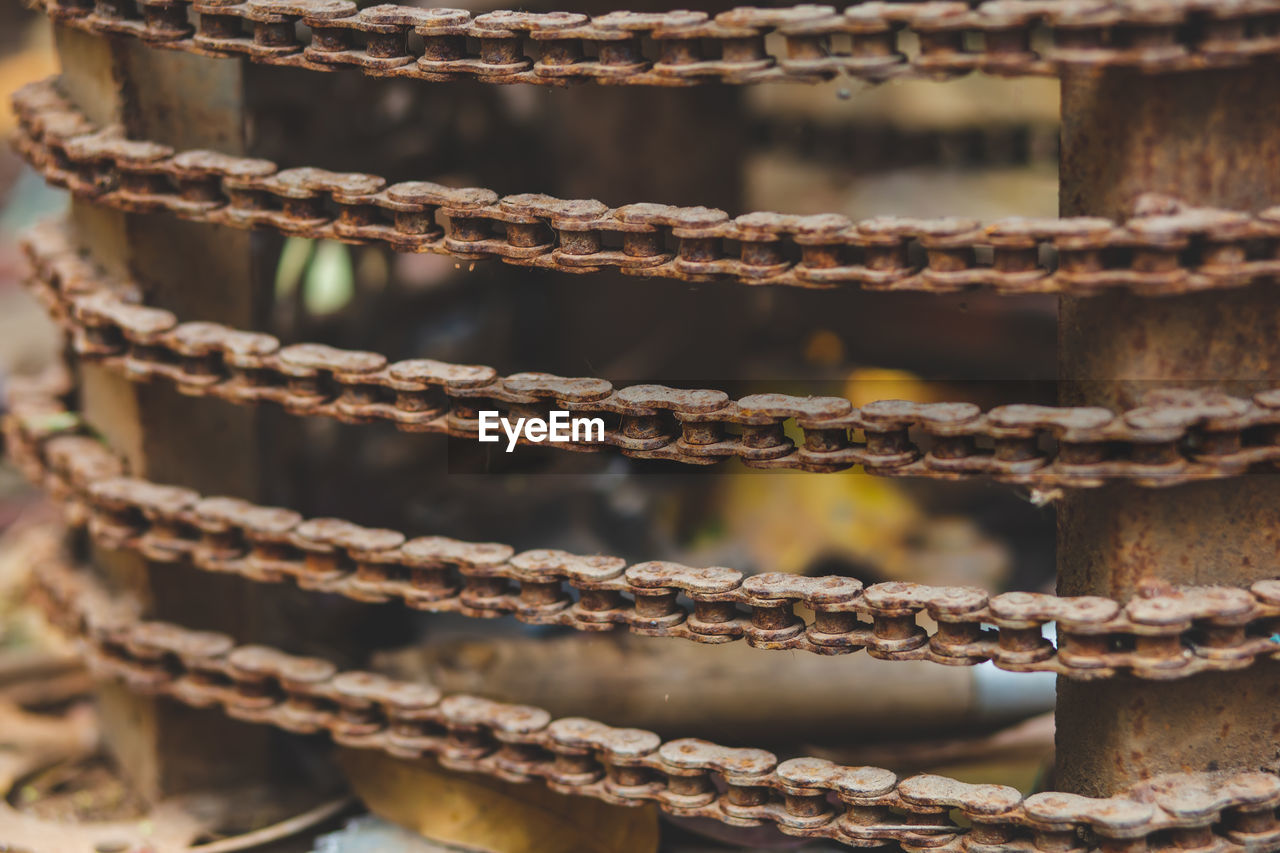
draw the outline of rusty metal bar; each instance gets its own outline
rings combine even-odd
[[[1113,215],[1140,192],[1173,193],[1193,203],[1258,210],[1280,198],[1280,115],[1257,98],[1280,87],[1280,67],[1158,76],[1122,71],[1065,77],[1062,86],[1061,214]],[[1247,584],[1272,570],[1280,542],[1280,477],[1256,473],[1230,482],[1192,484],[1156,493],[1113,484],[1086,495],[1066,495],[1059,510],[1058,561],[1060,594],[1103,594],[1121,599],[1184,584]],[[1174,683],[1144,684],[1125,678],[1090,685],[1059,679],[1057,773],[1061,789],[1090,795],[1107,794],[1160,772],[1236,768],[1275,769],[1280,763],[1274,743],[1280,715],[1280,668],[1270,663],[1246,673],[1206,673]],[[1059,372],[1064,403],[1126,406],[1154,387],[1208,385],[1238,393],[1280,380],[1280,338],[1274,294],[1254,286],[1231,293],[1184,295],[1151,302],[1116,293],[1087,299],[1060,298]]]

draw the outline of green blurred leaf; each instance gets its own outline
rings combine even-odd
[[[60,412],[30,417],[28,423],[33,431],[45,435],[77,429],[81,423],[80,418],[73,412]]]
[[[348,247],[340,243],[322,242],[317,245],[315,253],[304,279],[304,307],[309,314],[316,315],[331,314],[344,308],[353,298],[355,281],[352,260]]]
[[[286,239],[278,261],[275,282],[275,296],[278,301],[284,301],[290,298],[299,288],[315,246],[315,241],[303,238],[291,237]]]

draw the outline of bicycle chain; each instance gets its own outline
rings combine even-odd
[[[637,13],[622,11],[596,16],[564,12],[536,13],[505,10],[476,15],[459,9],[380,5],[362,9],[347,0],[27,0],[55,20],[96,35],[130,35],[156,47],[215,57],[246,57],[255,62],[324,71],[354,68],[370,76],[551,85],[585,82],[613,85],[686,86],[709,82],[741,85],[776,81],[815,82],[842,76],[875,82],[906,75],[944,80],[976,71],[1003,76],[1054,75],[1082,69],[1135,68],[1153,72],[1229,67],[1280,54],[1276,0],[1154,0],[989,0],[985,2],[864,2],[839,10],[832,6],[802,5],[783,8],[738,8],[712,16],[702,12]]]
[[[464,259],[496,259],[518,266],[584,274],[610,268],[632,276],[808,288],[861,287],[869,290],[954,292],[983,287],[1002,294],[1063,293],[1086,295],[1118,289],[1154,296],[1242,286],[1280,276],[1280,206],[1255,214],[1187,206],[1167,197],[1147,196],[1137,202],[1132,218],[1120,223],[1098,218],[1006,219],[985,226],[973,220],[881,217],[855,223],[840,215],[797,216],[760,212],[730,218],[723,210],[642,203],[611,209],[598,200],[566,200],[533,193],[501,197],[486,188],[450,188],[427,182],[388,183],[375,175],[331,172],[308,167],[280,170],[274,162],[196,150],[177,153],[167,145],[124,139],[120,129],[93,126],[49,81],[21,89],[13,98],[20,125],[15,147],[48,181],[92,202],[135,213],[164,212],[188,219],[242,228],[271,229],[290,236],[385,245],[397,251],[445,254]]]
[[[47,383],[16,385],[5,430],[9,455],[28,476],[63,503],[72,526],[85,526],[105,548],[132,550],[157,563],[185,561],[205,571],[235,574],[259,582],[293,582],[300,587],[372,603],[397,602],[414,609],[492,619],[509,614],[526,623],[604,632],[623,625],[638,634],[717,644],[743,639],[753,647],[835,655],[860,651],[883,660],[926,660],[947,665],[975,665],[988,660],[1010,671],[1048,671],[1078,679],[1098,679],[1125,673],[1148,679],[1174,679],[1200,672],[1242,669],[1258,659],[1280,657],[1280,580],[1260,580],[1247,590],[1229,587],[1182,588],[1134,599],[1123,606],[1107,598],[1015,592],[991,596],[979,589],[892,582],[871,585],[843,576],[809,577],[775,572],[748,576],[726,567],[695,568],[661,560],[633,564],[613,556],[582,556],[546,549],[517,552],[504,544],[463,542],[438,536],[409,539],[398,531],[362,527],[341,519],[304,519],[294,512],[125,477],[123,463],[57,401]],[[1057,623],[1058,647],[1043,635],[1049,623]],[[936,625],[931,631],[917,623],[922,615]],[[796,613],[797,607],[813,612],[809,622]]]
[[[389,423],[402,430],[478,439],[480,411],[495,410],[508,417],[546,418],[557,409],[605,420],[603,441],[557,442],[548,446],[581,452],[614,448],[629,457],[705,465],[735,457],[751,468],[835,472],[859,465],[874,475],[952,480],[982,478],[1038,488],[1093,487],[1115,479],[1152,487],[1240,475],[1280,461],[1280,389],[1263,390],[1248,401],[1211,390],[1164,389],[1147,393],[1141,406],[1118,414],[1102,408],[1005,405],[984,413],[971,403],[874,402],[857,409],[845,398],[755,394],[733,401],[722,391],[638,385],[615,389],[607,380],[522,372],[501,378],[493,368],[417,359],[390,363],[381,355],[314,344],[281,345],[275,337],[204,322],[179,323],[172,313],[135,304],[136,285],[111,282],[75,249],[60,228],[47,226],[31,231],[23,243],[35,271],[27,283],[70,334],[75,352],[139,382],[163,378],[183,393],[249,405],[270,401],[299,416],[319,416],[350,423]],[[800,447],[786,434],[792,423],[804,435]]]
[[[826,838],[855,848],[895,842],[907,850],[955,853],[1055,853],[1085,850],[1081,838],[1106,850],[1185,851],[1189,849],[1239,853],[1280,849],[1280,777],[1259,772],[1177,774],[1158,777],[1105,800],[1049,791],[1024,797],[1015,788],[923,775],[900,779],[888,769],[843,766],[810,756],[784,760],[762,749],[732,748],[692,738],[664,741],[650,731],[616,728],[585,718],[553,718],[544,710],[465,695],[442,696],[435,687],[359,671],[340,672],[327,660],[294,656],[266,646],[237,646],[231,636],[138,619],[129,603],[111,596],[86,573],[69,568],[53,547],[34,578],[33,596],[53,623],[79,639],[92,668],[144,693],[166,696],[196,707],[220,709],[234,718],[303,734],[327,733],[340,746],[381,751],[409,760],[432,756],[447,768],[519,782],[542,781],[552,790],[629,806],[651,803],[676,816],[708,818],[734,826],[774,825],[787,835]]]

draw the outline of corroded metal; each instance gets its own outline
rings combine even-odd
[[[66,27],[52,28],[66,93],[98,122],[126,122],[132,132],[186,147],[214,146],[229,153],[245,153],[240,65],[150,49],[131,40],[101,39]],[[271,478],[270,461],[257,444],[262,414],[184,400],[158,387],[137,386],[107,371],[86,364],[80,374],[80,407],[86,419],[128,457],[133,470],[207,489],[260,497]],[[151,279],[150,298],[169,309],[237,325],[256,325],[266,315],[259,267],[250,257],[254,235],[228,230],[217,231],[169,217],[132,217],[72,199],[68,215],[82,244],[106,268]],[[190,791],[229,787],[269,777],[276,769],[269,746],[270,734],[174,704],[139,697],[114,685],[105,685],[96,695],[106,749],[142,799],[152,803]],[[284,634],[271,634],[280,623],[279,591],[267,590],[252,598],[237,598],[223,578],[197,575],[173,584],[167,572],[126,554],[95,554],[94,563],[114,585],[149,597],[154,615],[204,627],[237,628],[260,639],[285,640]],[[291,641],[306,632],[306,625],[294,625],[288,635]],[[201,454],[186,452],[192,442],[200,444]]]
[[[803,217],[578,200],[407,183],[172,147],[89,121],[48,84],[18,96],[19,149],[52,183],[97,206],[317,238],[563,271],[808,287],[1065,294],[1068,341],[1064,377],[1091,380],[1245,380],[1244,390],[1162,390],[1114,404],[1121,382],[1089,393],[1090,408],[881,403],[855,408],[848,400],[634,386],[420,360],[390,364],[380,354],[297,345],[144,307],[48,232],[33,241],[37,288],[86,365],[236,403],[274,402],[296,414],[474,437],[480,408],[540,417],[552,406],[610,419],[604,445],[634,457],[703,464],[734,457],[751,466],[957,479],[979,477],[1042,488],[1102,486],[1097,501],[1067,496],[1064,588],[1106,597],[988,595],[978,590],[767,575],[564,554],[405,536],[122,477],[118,461],[55,407],[35,400],[12,433],[16,452],[102,544],[161,562],[188,561],[203,569],[415,607],[598,630],[622,623],[641,633],[833,654],[864,648],[877,657],[1050,670],[1077,680],[1064,683],[1060,782],[1077,793],[1117,794],[1102,801],[1055,793],[1034,797],[932,777],[900,781],[873,768],[848,768],[653,736],[405,685],[166,624],[139,623],[86,580],[55,568],[40,576],[44,601],[85,638],[90,657],[137,688],[258,722],[462,767],[629,803],[654,799],[670,812],[745,825],[772,821],[791,834],[974,852],[1074,849],[1083,840],[1106,851],[1280,849],[1280,782],[1268,774],[1149,776],[1171,768],[1267,768],[1276,685],[1274,656],[1280,591],[1269,577],[1275,484],[1220,482],[1280,461],[1280,375],[1190,376],[1193,348],[1230,363],[1267,362],[1268,288],[1280,273],[1280,209],[1273,208],[1274,128],[1239,118],[1274,77],[1280,2],[1188,0],[864,4],[702,13],[578,15],[358,6],[345,0],[35,0],[88,44],[116,35],[170,50],[317,70],[356,68],[371,76],[509,83],[673,86],[984,73],[1061,75],[1071,86],[1128,75],[1141,123],[1161,109],[1185,122],[1151,121],[1125,156],[1095,149],[1092,164],[1120,166],[1118,180],[1072,181],[1079,150],[1066,145],[1065,211],[1107,216],[995,222]],[[1239,145],[1206,149],[1196,171],[1178,162],[1201,123],[1225,129]],[[1157,195],[1111,203],[1132,190],[1172,192],[1161,180],[1176,173],[1197,206]],[[1205,561],[1180,543],[1202,528],[1221,546]],[[1175,587],[1168,579],[1209,571],[1233,587]],[[1125,103],[1097,126],[1134,142]],[[1204,498],[1202,516],[1176,533],[1173,506]],[[1209,319],[1226,306],[1240,319],[1225,336]],[[1113,752],[1117,773],[1096,772],[1100,743]],[[1111,370],[1141,350],[1136,377]],[[1168,738],[1177,723],[1196,725],[1195,738]],[[1128,675],[1186,682],[1136,687]],[[1061,629],[1058,648],[1040,636],[1049,621]]]
[[[834,472],[858,466],[883,476],[947,479],[987,478],[1036,487],[1093,487],[1114,479],[1152,487],[1233,476],[1268,467],[1280,457],[1280,390],[1261,391],[1250,400],[1210,391],[1154,393],[1122,414],[1098,407],[1001,406],[984,413],[974,404],[879,401],[857,408],[846,398],[756,394],[733,401],[724,391],[639,385],[616,389],[607,380],[523,373],[502,377],[492,368],[419,359],[390,363],[379,354],[304,343],[283,348],[275,337],[204,322],[179,323],[172,313],[134,304],[136,287],[110,280],[76,252],[59,228],[47,227],[32,232],[25,243],[35,272],[29,283],[70,334],[73,346],[84,361],[104,365],[138,381],[157,379],[175,384],[182,393],[243,404],[274,403],[297,415],[326,417],[350,423],[383,422],[409,432],[442,433],[474,440],[480,433],[479,411],[494,410],[507,415],[545,417],[553,407],[606,420],[603,441],[556,442],[554,447],[585,452],[613,448],[628,456],[706,466],[733,457],[754,468]],[[792,420],[805,436],[799,448],[785,433]]]
[[[1270,64],[1190,75],[1175,83],[1170,77],[1113,72],[1064,78],[1062,93],[1063,132],[1060,203],[1062,215],[1112,215],[1138,192],[1174,193],[1191,203],[1257,211],[1280,200],[1280,113],[1251,104],[1254,94],[1280,87],[1280,65]],[[1124,598],[1187,584],[1220,583],[1243,587],[1269,574],[1280,550],[1280,477],[1260,476],[1229,482],[1192,484],[1162,493],[1114,485],[1093,492],[1085,499],[1066,493],[1058,508],[1058,592]],[[1062,682],[1058,695],[1056,783],[1083,794],[1103,795],[1169,770],[1227,769],[1280,769],[1275,737],[1280,720],[1280,667],[1265,665],[1244,673],[1204,674],[1174,685]],[[1280,331],[1275,294],[1256,285],[1229,293],[1183,295],[1163,300],[1137,300],[1115,293],[1088,300],[1063,297],[1058,315],[1061,403],[1125,407],[1155,388],[1210,388],[1244,396],[1280,382]]]
[[[26,87],[13,98],[20,125],[17,148],[50,182],[96,204],[137,213],[162,212],[191,220],[312,238],[387,245],[396,251],[445,254],[464,259],[498,259],[508,264],[580,274],[614,268],[628,275],[697,281],[734,280],[744,284],[946,293],[986,287],[1003,294],[1058,293],[1089,295],[1121,290],[1149,296],[1238,288],[1280,276],[1280,207],[1253,214],[1188,206],[1160,195],[1139,199],[1128,218],[1007,219],[988,224],[961,218],[926,220],[885,216],[856,223],[840,215],[793,216],[759,211],[732,218],[722,210],[639,203],[612,209],[593,199],[565,200],[537,194],[504,196],[484,188],[451,188],[423,181],[389,184],[380,176],[302,168],[280,170],[274,162],[198,150],[177,152],[169,146],[124,138],[119,128],[98,128],[58,92],[52,81]],[[923,265],[912,259],[914,246],[922,248]]]
[[[435,536],[410,539],[398,531],[363,527],[340,519],[304,519],[299,513],[125,477],[120,461],[39,386],[17,388],[5,432],[9,455],[30,477],[64,502],[70,523],[85,526],[103,547],[130,550],[158,563],[188,562],[208,572],[232,574],[265,583],[292,582],[301,588],[373,603],[395,601],[414,609],[489,619],[509,614],[524,622],[602,632],[623,625],[638,634],[717,644],[743,639],[753,647],[836,655],[863,650],[880,660],[927,660],[956,667],[989,661],[1011,671],[1051,671],[1077,679],[1110,678],[1122,672],[1153,680],[1177,679],[1199,672],[1241,669],[1260,659],[1280,657],[1280,580],[1262,580],[1245,589],[1224,586],[1178,589],[1137,597],[1123,606],[1109,598],[1012,592],[992,596],[979,589],[890,582],[865,586],[855,578],[759,574],[748,577],[728,567],[690,567],[660,560],[629,565],[618,557],[537,550],[520,552],[500,543],[471,543]],[[1059,626],[1058,647],[1043,635],[1050,622]],[[926,615],[935,627],[926,630],[917,620]],[[797,607],[815,614],[807,624]]]
[[[977,71],[1000,75],[1054,75],[1068,70],[1125,67],[1162,71],[1232,67],[1280,53],[1273,24],[1280,7],[1274,0],[1224,3],[1216,0],[1161,0],[1140,3],[1111,0],[992,0],[974,5],[967,2],[864,2],[845,8],[810,4],[785,8],[737,8],[712,16],[702,12],[637,13],[621,11],[595,16],[563,12],[496,11],[478,15],[459,9],[381,5],[363,9],[349,0],[145,0],[135,3],[94,3],[89,0],[29,0],[57,21],[100,35],[127,35],[157,47],[217,57],[246,57],[256,62],[326,71],[355,68],[370,76],[551,85],[588,81],[609,85],[687,86],[702,83],[750,84],[775,81],[816,82],[842,75],[877,82],[906,75],[945,79]],[[1052,43],[1043,49],[1032,35],[1046,29]],[[409,43],[410,33],[422,38],[420,47]],[[307,36],[298,37],[297,25],[305,24]],[[910,55],[904,52],[907,40],[916,44]]]
[[[144,809],[133,794],[123,795],[109,784],[110,791],[79,787],[95,775],[77,772],[98,765],[102,733],[87,704],[89,684],[47,672],[26,674],[7,686],[0,702],[0,832],[4,849],[42,853],[92,853],[163,850],[169,853],[216,850],[220,853],[264,849],[269,845],[313,830],[353,805],[346,795],[319,803],[305,794],[296,810],[290,801],[262,808],[261,795],[273,790],[259,783],[252,791],[201,790],[198,794],[165,798]],[[14,532],[12,544],[37,566],[60,559],[56,529],[41,526]],[[272,821],[277,815],[284,818],[253,830],[232,829],[243,826],[245,796],[257,796],[258,815]],[[65,811],[78,812],[64,800],[80,801],[96,816],[75,818]],[[58,709],[40,712],[30,708]]]
[[[854,847],[895,842],[907,850],[1018,852],[1072,850],[1080,833],[1087,833],[1105,849],[1182,850],[1205,847],[1226,853],[1277,848],[1280,843],[1280,776],[1255,772],[1168,775],[1104,800],[1051,792],[1025,797],[1009,786],[972,784],[930,774],[904,778],[881,768],[841,766],[823,759],[803,757],[782,761],[762,749],[731,748],[691,738],[663,742],[654,732],[616,728],[584,718],[555,718],[539,708],[505,704],[467,695],[444,696],[431,685],[395,680],[372,672],[342,671],[323,659],[297,657],[265,646],[239,646],[226,634],[190,631],[170,624],[140,621],[127,601],[111,597],[89,577],[52,558],[36,577],[35,598],[54,622],[78,638],[92,666],[140,691],[168,696],[191,705],[221,709],[235,718],[304,734],[325,733],[342,746],[380,750],[401,758],[435,757],[447,768],[523,782],[541,781],[553,790],[627,806],[653,802],[671,815],[708,818],[736,826],[773,825],[790,836],[825,838]]]

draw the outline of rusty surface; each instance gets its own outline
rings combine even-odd
[[[79,255],[60,228],[46,226],[31,233],[26,244],[35,273],[29,282],[41,300],[72,335],[72,345],[86,363],[101,364],[136,381],[157,379],[173,383],[186,395],[217,398],[241,404],[274,403],[297,415],[322,416],[353,423],[384,422],[403,430],[477,438],[480,410],[499,410],[506,416],[545,417],[553,407],[606,420],[604,441],[556,442],[559,449],[589,451],[613,448],[630,457],[706,465],[734,457],[753,468],[833,472],[860,465],[870,473],[896,477],[983,478],[1040,487],[1092,487],[1117,478],[1145,486],[1166,486],[1265,469],[1279,457],[1280,391],[1263,391],[1246,400],[1210,390],[1154,393],[1121,414],[1099,407],[1001,406],[984,413],[974,404],[878,401],[857,409],[845,398],[756,394],[732,401],[723,391],[638,385],[615,389],[607,380],[523,373],[502,377],[492,368],[419,359],[390,363],[381,355],[311,344],[283,347],[275,337],[204,322],[181,323],[169,312],[138,305],[135,286],[110,279]],[[791,421],[805,434],[799,447],[785,433]]]
[[[764,749],[732,748],[688,738],[664,742],[650,731],[616,728],[584,718],[553,719],[543,710],[464,695],[444,696],[430,685],[394,680],[371,672],[341,671],[325,660],[293,656],[262,646],[237,646],[229,636],[139,621],[126,600],[110,598],[94,581],[51,556],[47,569],[36,576],[35,598],[54,622],[79,638],[92,666],[136,689],[298,733],[326,733],[342,746],[380,750],[401,758],[435,757],[446,767],[521,782],[541,781],[553,790],[630,806],[650,802],[677,816],[709,818],[739,827],[772,824],[788,835],[826,838],[854,847],[896,842],[908,850],[1059,851],[1072,848],[1081,832],[1107,849],[1183,850],[1207,846],[1225,852],[1272,849],[1280,842],[1280,778],[1267,773],[1182,774],[1160,777],[1121,795],[1103,799],[1048,792],[1025,797],[1008,786],[971,784],[924,774],[903,779],[881,768],[841,766],[827,760],[801,757],[782,761]]]
[[[43,402],[14,432],[18,454],[105,546],[261,581],[285,581],[362,600],[597,630],[622,623],[639,632],[833,654],[865,647],[875,655],[1065,673],[1058,781],[1076,793],[1118,794],[1103,801],[1056,793],[1023,799],[1009,789],[832,765],[631,732],[402,683],[167,625],[137,622],[81,577],[55,569],[41,576],[43,600],[84,636],[91,658],[138,690],[403,756],[440,755],[446,763],[622,802],[657,801],[668,811],[864,845],[895,839],[909,849],[1066,850],[1083,840],[1104,850],[1277,849],[1280,784],[1270,774],[1158,776],[1168,770],[1274,768],[1275,662],[1229,673],[1275,652],[1277,591],[1269,576],[1280,522],[1280,486],[1267,476],[1226,483],[1192,482],[1272,468],[1280,449],[1280,374],[1270,288],[1280,268],[1275,120],[1261,93],[1275,88],[1277,68],[1253,61],[1280,53],[1274,0],[1191,0],[861,4],[842,12],[830,7],[596,16],[356,6],[343,0],[144,0],[132,2],[37,1],[86,40],[125,35],[148,47],[318,70],[354,68],[372,76],[559,85],[577,81],[664,86],[861,77],[1056,74],[1065,78],[1064,220],[996,222],[798,217],[552,198],[384,180],[230,156],[81,115],[49,85],[19,95],[20,150],[53,183],[98,206],[261,230],[557,270],[791,286],[1088,295],[1064,302],[1063,373],[1074,408],[926,406],[889,400],[856,409],[847,401],[636,386],[417,360],[390,364],[378,354],[296,345],[134,304],[130,282],[113,295],[99,272],[47,232],[34,242],[38,292],[71,333],[84,364],[138,380],[162,378],[188,395],[280,404],[293,413],[474,437],[479,407],[537,416],[553,405],[610,418],[606,443],[628,455],[701,464],[735,457],[754,467],[835,471],[861,464],[874,473],[942,478],[985,477],[1045,488],[1131,481],[1065,500],[1061,592],[1096,596],[1043,596],[765,575],[529,551],[378,531],[122,477],[118,461]],[[1062,630],[1058,648],[1039,635],[1051,620]],[[784,434],[793,421],[806,437],[799,448]],[[1149,686],[1126,676],[1188,680]],[[1211,388],[1147,391],[1170,382]],[[939,623],[932,635],[916,622],[923,613]]]
[[[7,686],[0,704],[0,825],[5,849],[36,853],[94,853],[153,850],[222,853],[253,849],[304,833],[325,823],[350,805],[346,796],[315,805],[315,800],[298,804],[299,796],[272,792],[279,801],[265,809],[261,803],[266,790],[209,793],[167,798],[150,807],[142,805],[116,770],[98,754],[100,734],[95,716],[86,702],[89,685],[71,686],[60,674],[38,671],[25,674]],[[57,554],[52,529],[30,528],[20,535],[21,544],[40,563]],[[249,832],[242,830],[248,815],[268,815],[267,825]],[[59,713],[35,713],[26,707],[67,708]]]
[[[56,20],[99,35],[130,35],[158,48],[316,70],[357,69],[370,76],[550,85],[587,82],[609,85],[685,86],[708,82],[747,84],[775,81],[816,82],[842,75],[877,82],[906,75],[943,79],[978,71],[1000,75],[1051,75],[1079,69],[1134,68],[1149,72],[1234,67],[1280,53],[1272,22],[1280,7],[1272,0],[1224,3],[1207,0],[1157,0],[1143,3],[1091,0],[952,2],[862,2],[840,11],[834,6],[806,5],[783,8],[737,8],[714,15],[689,11],[646,13],[620,11],[594,16],[563,12],[536,13],[502,10],[477,15],[458,9],[383,5],[362,9],[349,0],[250,0],[241,4],[216,0],[144,0],[138,3],[93,3],[88,0],[30,0]],[[1049,44],[1042,47],[1039,31],[1046,30]],[[308,28],[301,40],[296,30],[300,22]]]
[[[248,146],[241,66],[173,52],[153,51],[137,41],[99,38],[59,26],[54,32],[69,96],[102,122],[121,122],[131,131],[176,146],[215,146],[228,153],[244,154]],[[128,456],[130,470],[203,489],[261,499],[273,485],[272,451],[262,432],[264,413],[184,398],[166,387],[138,385],[91,364],[81,365],[81,407],[89,423]],[[265,237],[164,217],[138,216],[72,200],[71,216],[85,244],[106,268],[142,281],[153,304],[227,323],[255,325],[264,320],[270,294],[265,253],[253,253]],[[152,804],[188,791],[285,779],[294,791],[311,790],[325,768],[309,767],[306,778],[291,777],[274,744],[280,735],[195,709],[138,696],[115,685],[103,685],[96,696],[105,744],[138,791]],[[355,644],[334,650],[330,642],[350,617],[334,608],[326,609],[326,623],[288,620],[289,605],[305,597],[289,589],[251,589],[232,578],[172,569],[123,552],[93,554],[94,563],[115,586],[142,594],[154,616],[198,627],[231,630],[248,639],[296,643],[294,648],[360,655]]]
[[[883,660],[926,660],[956,667],[990,661],[1011,671],[1051,671],[1077,679],[1110,678],[1122,673],[1155,680],[1179,679],[1203,671],[1237,670],[1280,653],[1274,636],[1280,627],[1280,580],[1262,580],[1246,589],[1222,586],[1178,588],[1136,597],[1124,605],[1098,596],[1063,597],[1023,592],[989,595],[980,589],[891,582],[871,585],[843,576],[809,577],[772,572],[748,577],[728,567],[690,567],[660,560],[629,565],[621,558],[546,550],[516,551],[500,543],[471,543],[435,536],[410,539],[396,531],[365,528],[340,519],[305,519],[297,513],[124,476],[120,461],[39,388],[18,388],[11,400],[13,414],[6,424],[6,442],[14,462],[65,504],[69,523],[85,526],[104,548],[133,551],[157,563],[188,562],[208,572],[232,574],[263,583],[291,582],[302,588],[371,603],[394,601],[417,610],[490,618],[509,615],[528,623],[603,632],[623,625],[638,634],[716,644],[744,639],[753,647],[835,655],[862,651]],[[1049,623],[1059,626],[1058,647],[1043,635]],[[925,615],[935,627],[927,629],[917,622]],[[814,613],[807,623],[797,607]]]
[[[1110,71],[1100,75],[1063,78],[1062,215],[1111,215],[1141,191],[1174,192],[1191,203],[1257,211],[1280,199],[1280,128],[1275,110],[1254,104],[1254,92],[1274,90],[1280,79],[1280,67],[1273,65],[1192,75],[1181,81]],[[1124,598],[1187,584],[1220,583],[1244,586],[1268,574],[1280,547],[1280,480],[1266,475],[1227,483],[1194,483],[1163,494],[1117,486],[1101,488],[1085,500],[1068,493],[1059,508],[1058,592]],[[1228,293],[1182,295],[1163,300],[1135,300],[1117,292],[1089,300],[1062,298],[1059,347],[1062,402],[1121,407],[1156,388],[1209,388],[1245,395],[1280,381],[1280,337],[1274,295],[1257,286]],[[1280,768],[1276,739],[1280,668],[1263,665],[1249,674],[1204,674],[1176,685],[1059,683],[1057,784],[1069,790],[1100,796],[1169,770]]]
[[[1146,75],[1115,69],[1102,74],[1070,76],[1063,81],[1061,107],[1063,142],[1061,152],[1060,205],[1063,215],[1118,216],[1137,195],[1153,192],[1176,195],[1196,203],[1250,211],[1273,205],[1280,196],[1280,139],[1276,135],[1274,111],[1256,95],[1280,88],[1280,63],[1265,63],[1246,69],[1208,71],[1191,75]]]
[[[932,220],[881,217],[856,223],[840,215],[794,216],[759,211],[732,218],[724,210],[642,203],[611,209],[598,200],[566,200],[538,194],[500,195],[484,188],[451,188],[423,181],[390,184],[377,175],[332,172],[308,167],[281,170],[272,162],[124,138],[119,127],[100,127],[81,114],[50,81],[22,89],[13,98],[21,127],[16,148],[50,181],[93,203],[131,212],[162,212],[186,219],[312,238],[383,244],[397,251],[446,254],[463,259],[499,259],[508,264],[585,274],[613,268],[631,276],[673,278],[688,281],[735,280],[743,284],[947,293],[982,287],[1009,294],[1050,293],[1096,294],[1122,290],[1146,296],[1240,288],[1255,282],[1271,282],[1280,271],[1280,207],[1253,214],[1189,206],[1164,196],[1147,196],[1130,205],[1128,218],[1007,219],[987,224],[957,217]]]
[[[215,145],[230,152],[242,152],[243,141],[237,112],[240,69],[233,63],[218,63],[180,54],[152,51],[135,42],[99,39],[67,28],[54,28],[67,93],[100,122],[124,122],[131,131],[176,144]],[[139,386],[92,365],[83,366],[81,408],[88,421],[126,455],[133,470],[203,488],[261,494],[260,458],[250,443],[262,414],[183,400],[165,388]],[[70,214],[84,243],[106,268],[147,281],[150,298],[174,310],[197,312],[203,317],[241,324],[257,322],[248,259],[249,233],[207,234],[208,228],[170,218],[134,216],[73,200]],[[108,684],[97,695],[105,744],[143,798],[153,803],[183,792],[265,778],[273,771],[267,735],[215,716],[137,696]],[[251,634],[254,615],[274,593],[248,600],[222,578],[194,577],[179,579],[133,554],[95,554],[95,563],[114,584],[145,596],[157,615],[200,626],[216,626]],[[190,454],[188,441],[200,444],[206,452]]]

